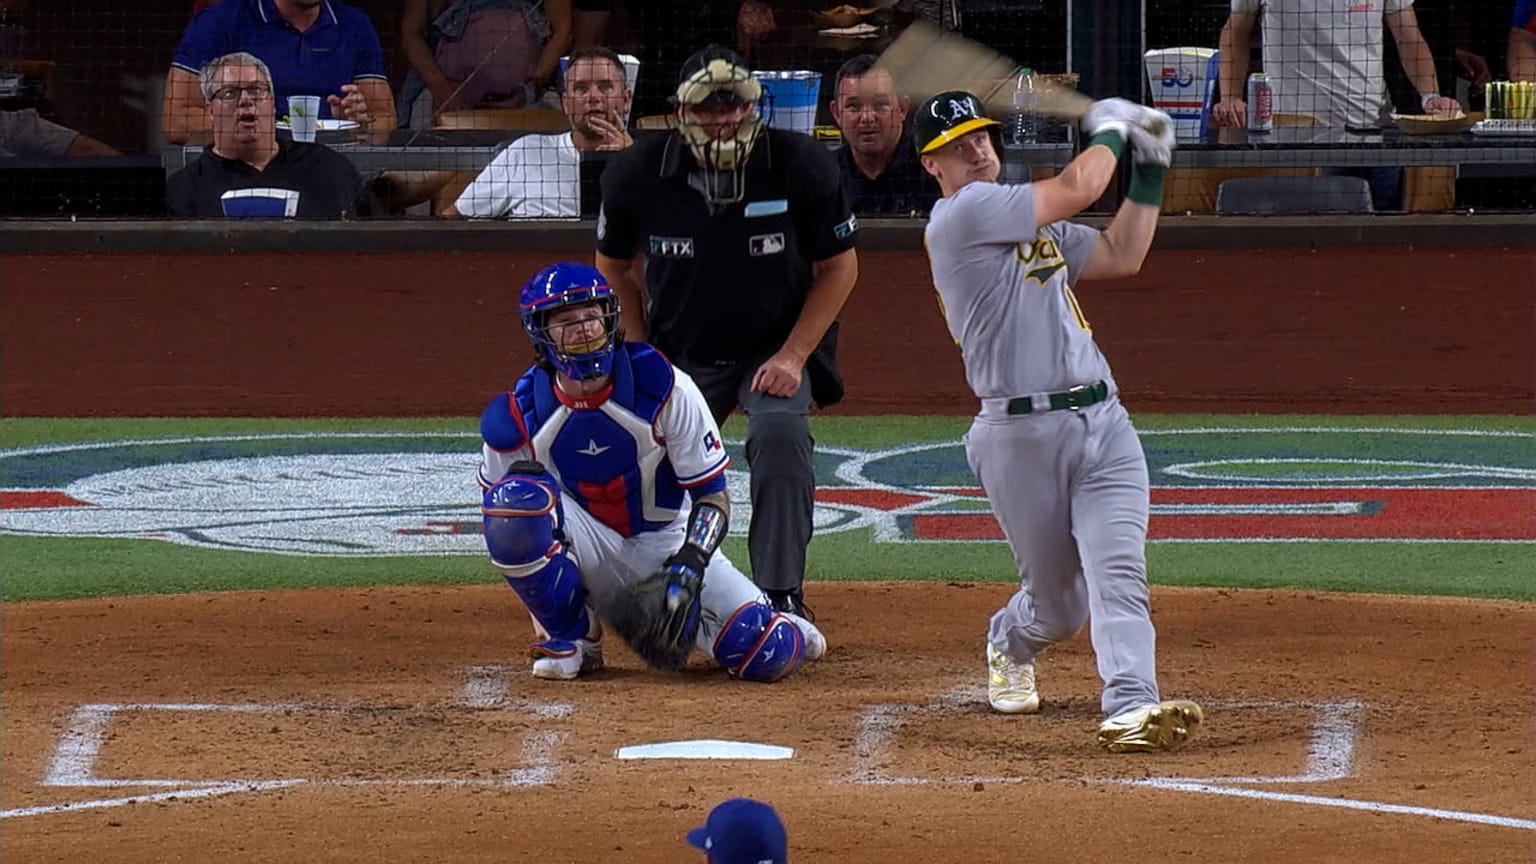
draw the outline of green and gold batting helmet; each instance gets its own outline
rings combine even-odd
[[[919,154],[929,153],[949,143],[974,130],[998,126],[999,122],[988,117],[985,108],[977,97],[965,91],[949,91],[937,94],[924,102],[915,113],[913,135],[915,146]]]

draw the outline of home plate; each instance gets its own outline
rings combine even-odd
[[[763,744],[712,739],[698,739],[621,747],[614,752],[617,759],[739,759],[780,760],[793,758],[794,748]]]

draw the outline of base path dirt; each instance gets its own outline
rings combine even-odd
[[[983,706],[985,616],[1009,594],[1006,585],[816,584],[814,602],[833,647],[826,660],[775,686],[735,682],[701,663],[677,675],[648,672],[618,644],[609,644],[610,670],[577,682],[537,681],[527,673],[528,619],[503,585],[201,595],[6,604],[3,721],[4,858],[16,861],[676,862],[700,859],[680,839],[718,801],[738,793],[767,799],[783,811],[797,862],[1173,861],[1487,862],[1529,860],[1533,844],[1532,607],[1522,604],[1256,591],[1154,590],[1163,689],[1204,702],[1209,716],[1204,736],[1179,754],[1109,755],[1093,745],[1099,687],[1085,638],[1058,647],[1039,665],[1045,708],[1037,717],[1002,717]],[[692,739],[722,739],[793,747],[793,758],[777,761],[616,760],[620,746]]]

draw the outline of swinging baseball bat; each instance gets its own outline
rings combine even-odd
[[[963,90],[978,97],[994,117],[1010,111],[1009,96],[1019,64],[1000,52],[920,19],[908,26],[879,57],[874,67],[889,72],[895,81],[897,90],[918,103],[938,93],[951,90]],[[1075,121],[1082,117],[1095,100],[1071,88],[1036,75],[1037,113]],[[1152,129],[1154,133],[1161,134],[1162,129]]]

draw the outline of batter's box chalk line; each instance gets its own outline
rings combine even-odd
[[[552,785],[558,777],[559,766],[554,754],[566,735],[556,730],[538,730],[523,736],[519,766],[494,777],[444,777],[364,779],[308,778],[235,779],[157,778],[110,778],[97,776],[94,769],[105,744],[108,727],[120,713],[139,712],[270,714],[315,713],[370,715],[381,706],[314,703],[92,703],[79,706],[72,713],[60,735],[42,781],[42,786],[98,789],[161,788],[167,791],[58,804],[0,810],[0,819],[164,801],[218,796],[240,792],[258,792],[304,785],[325,786],[466,786],[517,787]],[[567,718],[573,711],[571,704],[507,698],[501,667],[472,667],[454,705],[464,708],[513,711],[547,719]]]
[[[1482,813],[1281,792],[1259,787],[1274,785],[1332,782],[1353,776],[1355,751],[1366,706],[1359,701],[1209,701],[1201,703],[1219,718],[1219,712],[1239,710],[1305,712],[1312,716],[1311,739],[1301,772],[1293,775],[1240,777],[1086,778],[1093,782],[1146,787],[1170,791],[1222,795],[1291,804],[1313,805],[1468,822],[1536,831],[1536,821]],[[952,691],[929,703],[884,703],[867,706],[859,717],[854,742],[854,763],[845,780],[860,785],[890,785],[1019,783],[1039,777],[966,775],[946,777],[900,776],[888,774],[880,767],[890,753],[900,728],[912,717],[966,713],[985,698],[984,687],[965,686]]]

